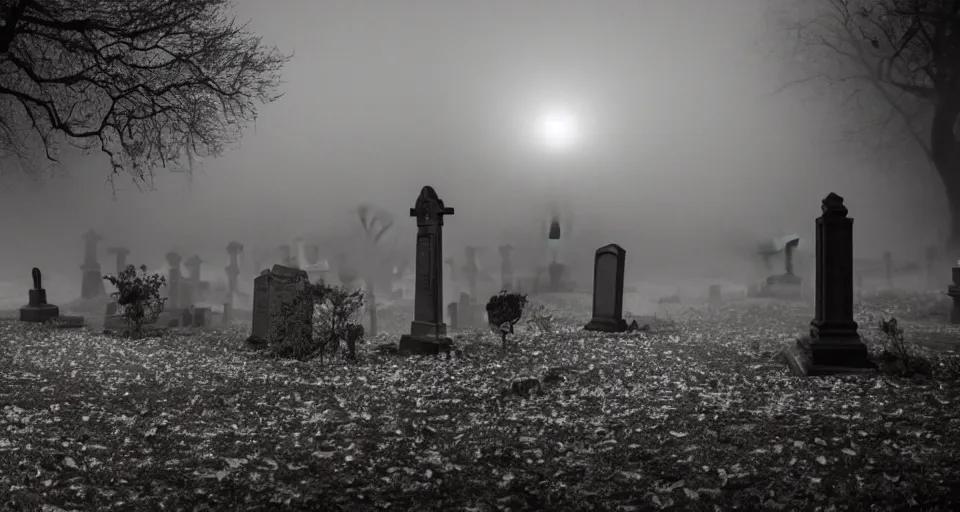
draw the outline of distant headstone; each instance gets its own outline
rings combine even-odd
[[[40,270],[35,267],[32,270],[33,288],[28,292],[29,300],[28,304],[21,307],[19,311],[20,320],[26,322],[42,322],[59,316],[59,309],[57,305],[47,304],[46,291],[42,286],[42,278]]]
[[[115,256],[116,260],[116,275],[118,276],[126,267],[126,259],[129,254],[129,250],[123,247],[112,247],[108,249],[108,253]]]
[[[831,192],[822,202],[822,215],[816,219],[816,293],[815,316],[811,323],[810,335],[798,338],[797,342],[787,346],[782,354],[795,374],[802,375],[825,375],[843,373],[861,373],[874,367],[868,359],[868,352],[858,333],[858,326],[853,317],[854,292],[853,285],[853,219],[848,217],[848,210],[843,203],[843,198]]]
[[[263,271],[254,281],[254,290],[251,334],[248,341],[254,344],[266,343],[276,341],[270,339],[271,326],[275,313],[280,310],[282,303],[291,301],[295,296],[298,290],[298,285],[307,281],[308,277],[305,271],[298,269],[281,265],[274,265],[272,269]]]
[[[454,209],[445,206],[431,186],[424,186],[414,207],[410,209],[410,215],[417,218],[418,231],[416,243],[416,264],[414,317],[410,334],[402,336],[397,347],[400,354],[438,354],[441,350],[449,352],[452,342],[446,335],[446,326],[443,321],[442,278],[442,232],[444,215],[454,215]]]
[[[476,248],[472,246],[467,246],[465,249],[465,263],[463,267],[464,274],[466,277],[468,285],[468,292],[471,297],[477,297],[477,284],[479,269],[477,262]]]
[[[223,304],[223,308],[222,322],[224,327],[228,326],[232,324],[233,316],[233,306],[229,301]]]
[[[200,272],[203,261],[198,255],[194,255],[183,262],[188,272],[182,285],[181,296],[181,303],[188,306],[192,305],[202,300]]]
[[[779,275],[773,275],[767,278],[766,285],[762,291],[762,295],[772,297],[792,299],[797,299],[801,297],[802,293],[801,285],[803,280],[795,274],[793,260],[795,251],[800,241],[800,237],[788,239],[783,247],[784,255],[784,273]]]
[[[513,267],[511,259],[511,252],[514,247],[508,244],[507,245],[503,245],[498,248],[501,259],[501,290],[512,291],[514,286],[513,281]]]
[[[106,292],[100,264],[97,260],[97,244],[102,240],[101,236],[92,229],[83,234],[83,238],[85,246],[84,257],[84,261],[81,266],[82,274],[82,283],[81,298],[87,299],[106,296]]]
[[[168,301],[167,306],[170,311],[175,311],[182,307],[181,298],[181,267],[182,258],[178,253],[170,251],[165,257],[170,268],[167,281],[168,293]]]
[[[623,332],[628,328],[622,314],[625,262],[625,250],[617,244],[610,244],[598,249],[595,254],[592,319],[583,329],[587,330],[609,332]]]
[[[243,245],[235,241],[231,241],[226,248],[230,258],[230,263],[225,269],[228,280],[228,303],[232,305],[237,292],[238,278],[240,272],[239,261],[239,256],[243,249]]]
[[[709,307],[714,308],[718,307],[721,302],[721,289],[720,285],[710,285],[709,290],[709,300],[708,298]]]
[[[459,302],[457,310],[458,314],[457,324],[459,329],[471,329],[475,327],[475,318],[473,318],[473,309],[471,299],[469,293],[461,292],[459,296]]]
[[[192,324],[194,327],[206,328],[212,326],[212,310],[208,307],[195,307],[193,310],[193,320]]]
[[[458,308],[458,302],[450,302],[447,307],[447,315],[450,320],[449,329],[455,331],[459,329]]]

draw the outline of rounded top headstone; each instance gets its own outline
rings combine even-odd
[[[36,267],[33,267],[31,272],[32,276],[33,284],[33,288],[38,290],[42,288],[42,277],[40,269]]]

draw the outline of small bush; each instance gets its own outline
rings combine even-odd
[[[514,333],[514,326],[521,319],[523,312],[528,300],[525,294],[514,292],[508,292],[505,290],[496,295],[492,296],[486,305],[486,309],[488,318],[488,322],[493,329],[501,335],[502,348],[506,348],[506,344],[507,336]]]
[[[139,276],[134,265],[127,265],[118,276],[104,275],[103,279],[108,281],[118,290],[110,294],[111,298],[116,301],[119,307],[118,311],[126,321],[127,327],[126,333],[132,337],[140,337],[143,333],[143,325],[145,320],[155,322],[163,310],[166,298],[160,297],[159,289],[166,284],[165,278],[158,274],[147,274],[147,268],[144,264],[139,267]]]
[[[881,361],[888,368],[895,368],[894,372],[906,376],[917,374],[931,376],[932,369],[928,361],[923,358],[917,351],[914,345],[905,340],[903,329],[899,324],[896,318],[892,317],[888,319],[880,318],[878,326],[881,332],[886,336],[887,344],[880,356]]]
[[[360,322],[364,304],[363,293],[338,286],[301,282],[292,300],[282,303],[272,316],[270,339],[275,342],[271,352],[278,357],[287,357],[305,361],[318,357],[322,365],[324,353],[336,353],[343,341],[346,345],[348,359],[356,359],[356,343],[363,340],[364,329]]]

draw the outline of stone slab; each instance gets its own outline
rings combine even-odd
[[[443,352],[449,353],[452,347],[452,339],[444,337],[433,337],[406,335],[402,335],[397,348],[398,354],[403,355],[437,355]]]

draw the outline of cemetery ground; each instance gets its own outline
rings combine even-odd
[[[725,510],[729,509],[810,510],[954,510],[960,508],[960,353],[948,351],[960,332],[926,317],[945,312],[942,296],[889,294],[869,297],[856,310],[862,333],[876,353],[884,337],[875,327],[878,314],[892,314],[903,322],[907,338],[939,349],[915,348],[931,362],[932,376],[877,375],[803,378],[790,376],[774,355],[784,342],[804,331],[813,313],[810,304],[748,300],[726,302],[717,310],[680,305],[649,320],[647,331],[619,334],[584,332],[580,328],[589,318],[589,295],[545,298],[554,315],[551,334],[527,326],[502,353],[499,338],[483,330],[453,336],[459,351],[450,357],[401,358],[377,352],[377,343],[396,340],[407,328],[409,303],[381,312],[383,334],[359,347],[359,361],[300,362],[271,359],[243,347],[248,327],[213,330],[171,330],[162,336],[128,341],[89,330],[63,330],[0,320],[0,490],[4,510],[272,510]],[[538,379],[539,390],[510,384],[530,377]]]

